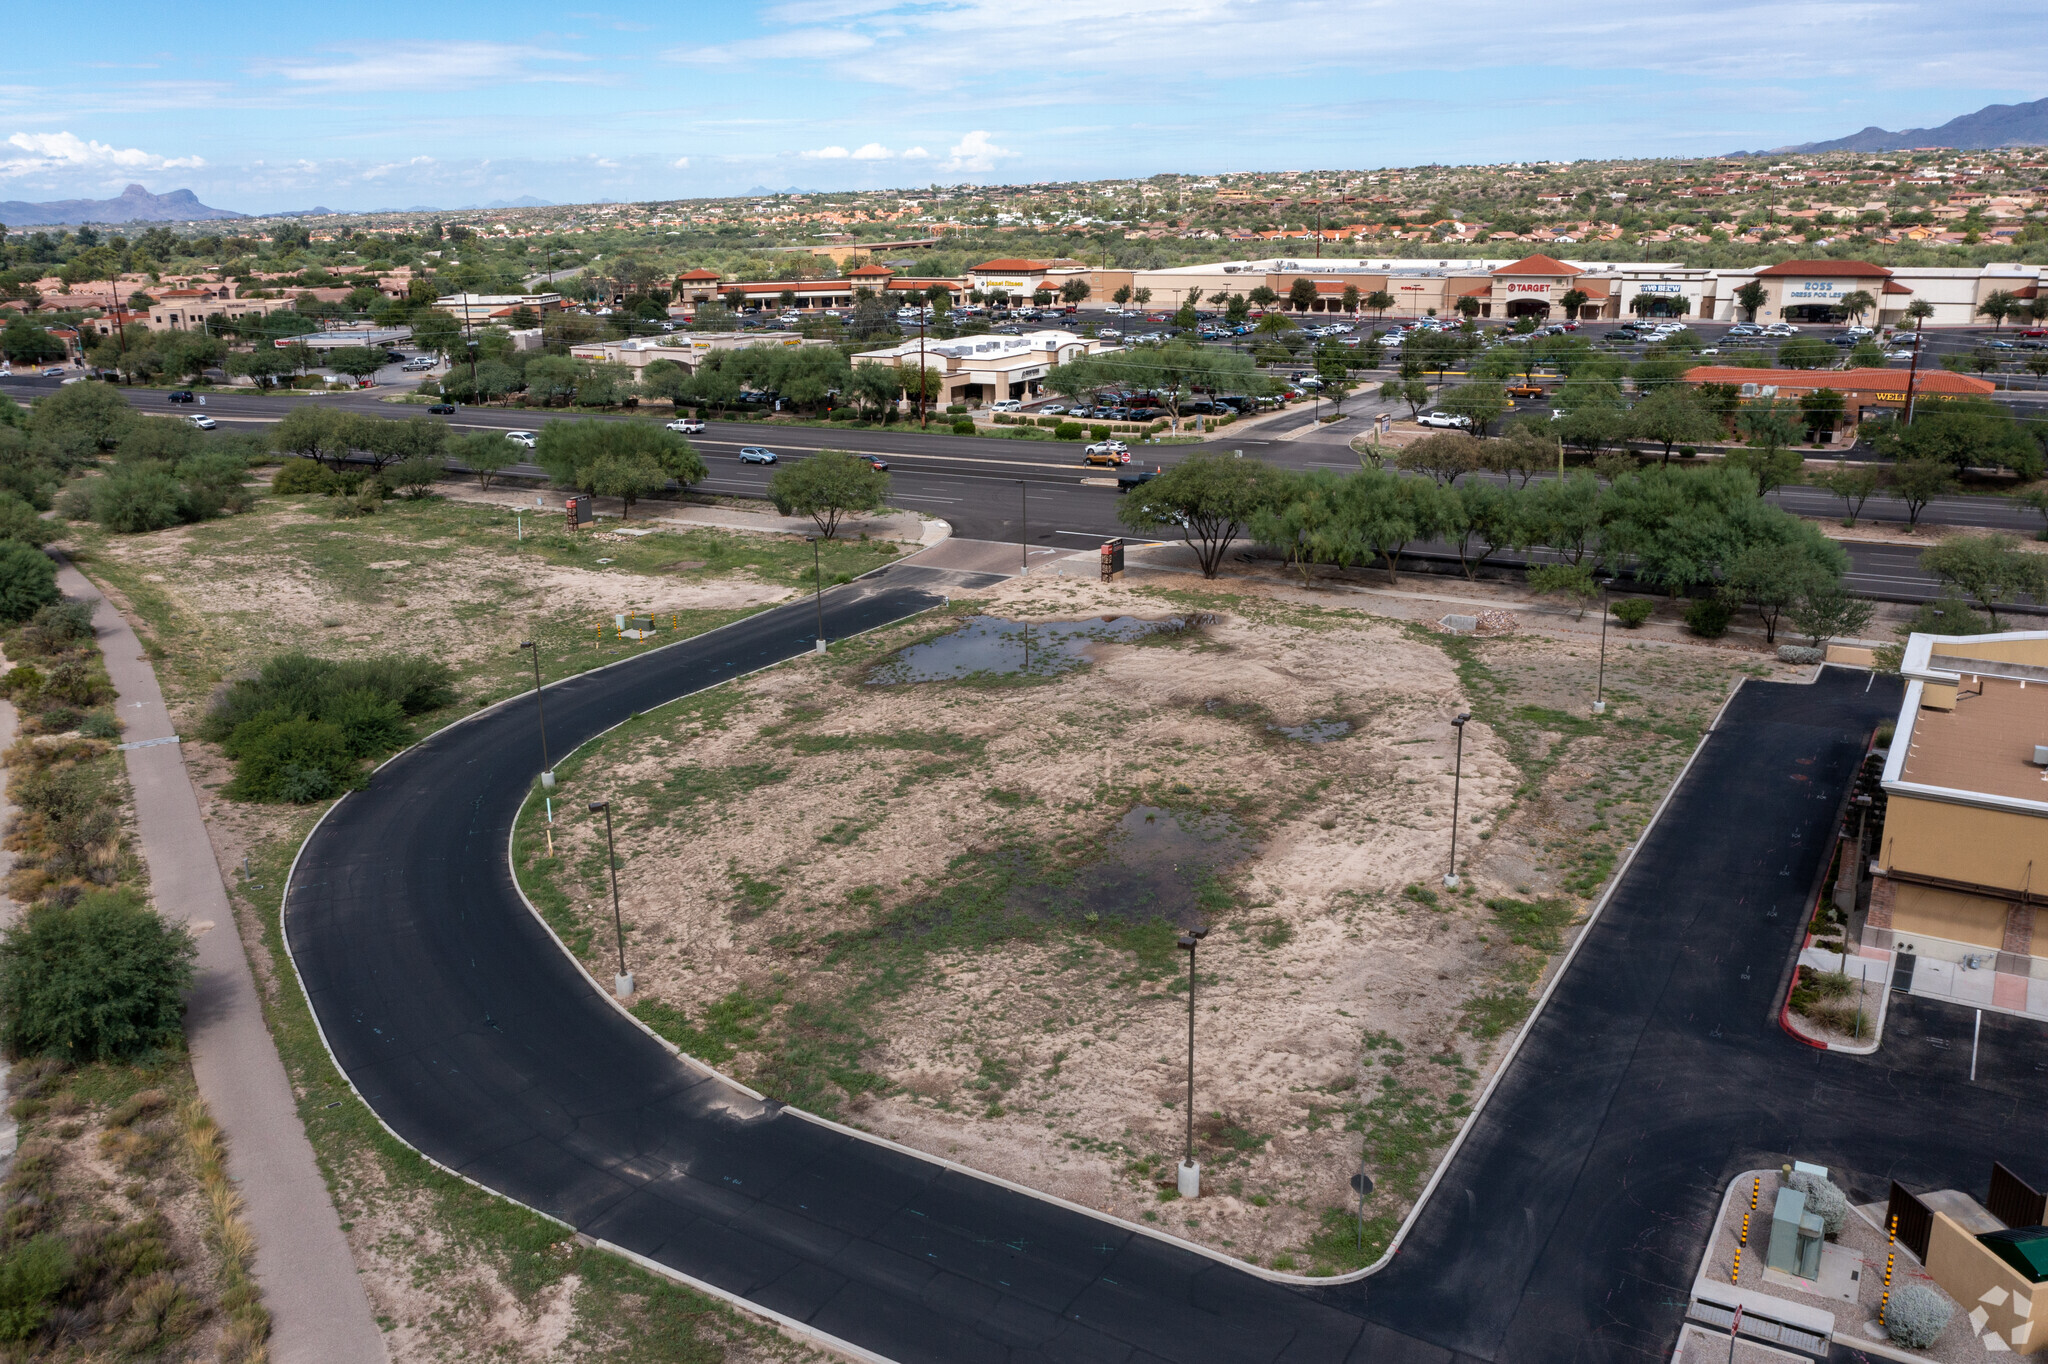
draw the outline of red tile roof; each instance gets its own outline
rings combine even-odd
[[[1890,278],[1891,270],[1867,262],[1836,260],[1791,260],[1757,271],[1757,277],[1803,276],[1824,279],[1849,278]]]
[[[1883,286],[1882,292],[1887,295],[1909,295],[1914,292],[1911,288],[1888,279]]]
[[[1904,371],[1885,368],[1809,371],[1788,369],[1721,366],[1701,366],[1688,370],[1683,378],[1692,383],[1769,384],[1805,390],[1826,388],[1849,391],[1903,392],[1908,376]],[[1961,396],[1993,393],[1996,387],[1992,382],[1944,370],[1921,370],[1914,384],[1915,392]]]
[[[1580,269],[1538,252],[1494,271],[1494,275],[1525,275],[1576,276],[1583,273]]]
[[[894,272],[890,267],[875,265],[860,266],[848,272],[849,277],[893,276]]]
[[[684,281],[699,281],[710,280],[714,281],[720,278],[717,273],[704,268],[697,268],[679,276],[678,279]]]

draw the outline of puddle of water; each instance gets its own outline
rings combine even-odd
[[[1298,725],[1268,725],[1270,730],[1289,738],[1313,744],[1327,743],[1351,734],[1353,727],[1350,721],[1339,719],[1317,719]]]
[[[1070,880],[1058,885],[1034,884],[1013,891],[1014,906],[1038,917],[1098,917],[1136,923],[1163,917],[1182,929],[1204,922],[1198,894],[1213,873],[1247,855],[1252,843],[1226,815],[1199,815],[1140,804],[1124,816],[1109,835],[1103,860],[1081,867]]]
[[[1028,623],[996,617],[974,616],[953,632],[905,649],[875,670],[869,679],[871,686],[960,679],[983,674],[1053,676],[1086,662],[1088,649],[1101,643],[1128,642],[1156,632],[1184,627],[1188,622],[1179,616],[1157,621],[1128,616],[1092,618],[1080,621]]]

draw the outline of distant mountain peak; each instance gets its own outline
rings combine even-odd
[[[1925,147],[1946,147],[1961,150],[1982,150],[2005,146],[2048,146],[2048,97],[2028,103],[2009,105],[1993,104],[1933,128],[1915,128],[1892,132],[1873,125],[1845,138],[1773,149],[1777,153],[1815,153],[1836,151],[1879,152]]]
[[[34,226],[69,226],[90,223],[119,224],[134,222],[161,222],[240,219],[249,215],[205,206],[190,189],[177,189],[162,195],[152,194],[143,184],[131,183],[115,199],[99,200],[77,199],[37,203],[24,201],[0,202],[0,221],[11,227]]]

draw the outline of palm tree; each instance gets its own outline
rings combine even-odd
[[[1386,311],[1393,306],[1396,300],[1387,290],[1377,290],[1365,296],[1364,305],[1374,310],[1377,318],[1382,320]]]
[[[1862,317],[1876,306],[1876,298],[1866,290],[1857,290],[1843,296],[1838,305],[1851,320],[1860,324]]]

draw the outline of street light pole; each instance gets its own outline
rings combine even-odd
[[[627,971],[624,956],[623,931],[618,887],[615,849],[609,800],[589,802],[590,813],[602,812],[605,816],[608,857],[614,906],[618,954],[618,972],[615,978],[615,995],[622,999],[632,994],[635,988],[633,976]]]
[[[1612,579],[1603,577],[1599,582],[1601,593],[1601,625],[1599,662],[1596,677],[1596,697],[1592,709],[1594,715],[1603,715],[1605,710],[1604,693],[1604,659],[1607,634],[1607,621],[1609,613],[1608,592]]]
[[[466,340],[466,345],[471,373],[472,384],[470,401],[474,404],[477,400],[476,360],[478,345],[478,341],[473,337]]]
[[[822,612],[822,580],[821,561],[818,535],[806,536],[814,548],[814,597],[817,613],[817,633],[814,645],[814,653],[822,654],[827,651]]]
[[[1020,499],[1020,550],[1021,576],[1028,576],[1028,486],[1024,479],[1019,479]]]
[[[1178,1168],[1177,1188],[1180,1197],[1191,1199],[1200,1196],[1200,1165],[1194,1161],[1193,1142],[1195,1017],[1196,1011],[1196,949],[1209,930],[1205,927],[1196,927],[1178,937],[1178,946],[1189,954],[1189,981],[1186,1132],[1183,1163]]]
[[[519,649],[532,651],[534,674],[534,693],[539,722],[541,751],[543,760],[541,783],[544,788],[551,790],[555,784],[555,778],[549,756],[545,731],[545,723],[540,666],[536,641],[528,640],[519,645]]]
[[[1456,851],[1460,805],[1462,770],[1462,741],[1464,728],[1471,717],[1469,712],[1462,712],[1451,720],[1458,738],[1454,763],[1454,792],[1453,815],[1450,845],[1450,865],[1443,879],[1444,886],[1448,889],[1455,889],[1460,884],[1457,872]]]

